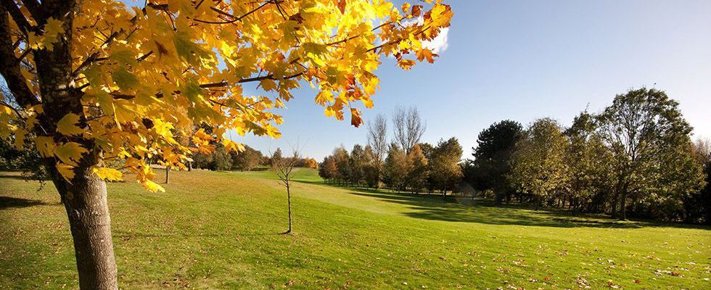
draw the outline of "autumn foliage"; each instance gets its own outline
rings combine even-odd
[[[393,56],[401,68],[408,70],[418,61],[433,62],[436,55],[423,44],[449,25],[453,14],[449,6],[436,1],[426,1],[420,5],[405,4],[398,8],[388,1],[307,0],[303,1],[146,1],[145,5],[129,7],[121,1],[83,1],[69,5],[57,4],[65,14],[50,13],[35,6],[36,1],[4,1],[3,18],[3,63],[2,74],[8,82],[11,91],[0,111],[0,133],[2,138],[12,138],[19,149],[26,142],[34,142],[40,154],[51,162],[61,177],[71,182],[83,157],[88,154],[99,156],[97,164],[90,164],[94,173],[103,179],[122,180],[122,171],[107,166],[101,160],[122,160],[125,169],[135,174],[138,181],[151,191],[164,190],[151,180],[155,175],[146,161],[157,157],[173,168],[184,168],[192,152],[211,152],[218,142],[233,151],[243,147],[224,137],[228,130],[277,137],[282,118],[271,111],[291,99],[293,90],[305,84],[315,89],[315,103],[324,107],[326,115],[341,120],[348,114],[354,127],[362,124],[360,107],[370,108],[379,85],[375,72],[382,56]],[[56,57],[66,53],[71,67],[63,74],[45,75],[44,55]],[[67,101],[80,102],[81,108],[64,111],[51,100],[46,90],[66,90]],[[245,83],[254,83],[262,94],[250,95],[243,92]],[[210,133],[198,128],[208,123],[213,129]],[[178,142],[177,135],[188,136],[189,142]]]

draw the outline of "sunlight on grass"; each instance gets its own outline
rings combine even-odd
[[[294,235],[279,235],[287,227],[285,193],[269,171],[244,172],[214,172],[200,171],[172,173],[166,193],[146,193],[140,185],[130,182],[109,184],[109,194],[120,287],[126,289],[173,287],[220,288],[267,288],[284,286],[306,288],[379,288],[395,286],[405,288],[493,288],[509,286],[531,288],[625,287],[630,288],[683,288],[708,289],[711,284],[711,232],[708,228],[676,226],[641,222],[621,222],[595,217],[575,217],[563,212],[536,211],[520,208],[496,208],[480,202],[475,206],[465,206],[438,196],[414,196],[383,191],[365,191],[323,185],[314,170],[299,169],[294,189],[295,231]],[[38,184],[19,180],[14,173],[1,173],[0,222],[0,288],[72,288],[77,282],[73,251],[65,213],[51,184],[37,192]]]

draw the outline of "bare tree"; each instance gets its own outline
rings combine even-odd
[[[414,107],[411,107],[406,110],[402,108],[397,108],[393,117],[394,133],[395,142],[399,144],[408,154],[416,144],[418,144],[427,127],[422,120],[418,110]]]
[[[384,115],[378,114],[374,121],[372,123],[368,123],[368,143],[372,149],[376,158],[377,163],[377,167],[379,170],[382,163],[388,150],[387,131],[387,121]]]
[[[699,163],[704,164],[710,161],[711,161],[711,140],[707,139],[702,139],[698,138],[694,144],[694,148],[695,156],[698,159]]]
[[[271,162],[273,170],[279,179],[281,183],[285,186],[287,192],[288,212],[288,230],[283,234],[290,234],[292,231],[292,220],[291,197],[290,191],[291,183],[293,176],[293,170],[296,166],[300,160],[300,156],[298,150],[294,149],[292,156],[288,157],[283,157],[279,154],[273,154]]]

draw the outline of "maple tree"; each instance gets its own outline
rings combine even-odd
[[[82,288],[116,288],[116,274],[104,180],[121,180],[125,171],[131,172],[137,181],[151,191],[163,191],[163,187],[152,181],[155,175],[147,161],[157,156],[167,166],[183,170],[192,153],[213,151],[219,142],[228,150],[241,150],[242,146],[223,136],[229,129],[241,134],[280,136],[276,127],[283,120],[270,109],[283,107],[295,88],[308,84],[317,91],[315,102],[325,107],[325,115],[341,120],[349,113],[352,125],[360,126],[361,118],[357,103],[369,108],[379,83],[375,72],[382,56],[393,56],[401,68],[408,70],[418,61],[434,62],[435,53],[423,43],[436,37],[450,22],[453,13],[449,6],[438,1],[425,1],[417,5],[405,4],[399,7],[386,0],[361,1],[329,0],[208,1],[200,0],[146,1],[142,5],[133,7],[119,1],[1,0],[0,13],[0,72],[7,82],[11,94],[2,96],[0,137],[11,139],[19,149],[27,142],[35,144],[66,208],[71,226]],[[255,83],[266,93],[254,96],[243,94],[244,83]],[[108,167],[106,160],[121,160],[123,168]],[[177,142],[177,135],[190,136],[190,142]],[[202,129],[207,123],[211,130]]]

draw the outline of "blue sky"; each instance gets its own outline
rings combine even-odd
[[[589,112],[599,112],[610,103],[616,94],[644,86],[665,90],[673,98],[679,101],[682,112],[694,128],[694,137],[711,138],[711,0],[652,1],[648,0],[604,1],[464,1],[451,1],[455,15],[447,37],[447,46],[435,64],[420,64],[407,73],[395,67],[391,60],[386,59],[377,74],[381,77],[381,89],[374,98],[375,108],[364,112],[366,122],[380,112],[389,115],[399,106],[416,106],[426,121],[427,129],[422,141],[435,142],[441,138],[458,137],[468,158],[479,131],[500,120],[511,119],[527,124],[539,117],[551,117],[568,126],[574,116],[589,106]],[[282,112],[286,121],[280,128],[284,136],[278,140],[251,136],[236,139],[265,152],[298,146],[305,155],[320,159],[329,154],[335,146],[342,145],[351,148],[355,143],[366,143],[366,127],[354,128],[346,121],[341,122],[323,116],[323,109],[312,102],[316,92],[304,89],[296,92],[296,98],[287,104],[288,109]]]
[[[410,71],[397,69],[392,59],[384,59],[378,74],[381,79],[381,89],[374,98],[375,108],[363,111],[366,122],[379,113],[390,115],[399,106],[416,106],[426,121],[427,129],[422,141],[435,143],[441,138],[457,137],[464,148],[464,158],[469,157],[479,131],[500,120],[513,119],[525,125],[539,117],[551,117],[568,126],[574,116],[589,106],[590,112],[599,112],[610,103],[615,95],[644,86],[662,89],[679,102],[683,114],[694,128],[694,138],[711,138],[711,0],[603,0],[599,1],[567,0],[548,1],[498,0],[480,1],[451,1],[455,15],[440,57],[435,64],[420,64]],[[366,142],[366,127],[353,128],[348,120],[338,121],[324,116],[322,108],[312,102],[316,92],[302,88],[295,93],[296,98],[287,103],[288,109],[281,111],[286,121],[280,128],[284,136],[277,140],[264,137],[231,135],[234,139],[267,153],[279,147],[283,149],[298,146],[304,155],[321,159],[339,144],[351,149],[354,144]]]

